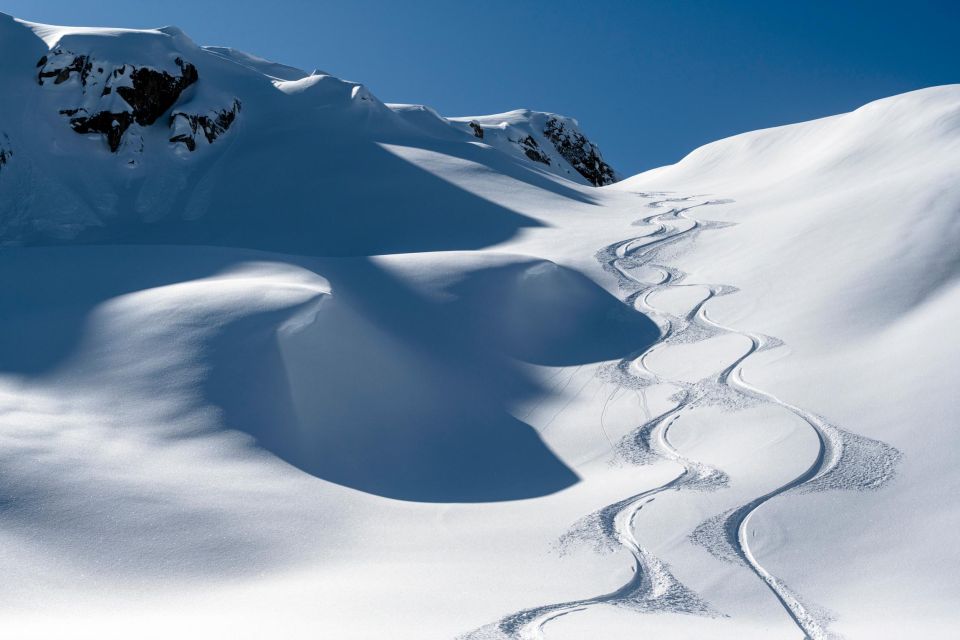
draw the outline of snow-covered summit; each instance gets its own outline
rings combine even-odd
[[[262,246],[263,232],[238,231],[228,220],[250,214],[252,226],[270,226],[284,235],[320,236],[338,240],[296,248],[312,254],[346,246],[332,229],[362,200],[378,194],[400,202],[418,192],[413,179],[397,187],[382,159],[391,146],[420,149],[480,163],[495,173],[561,190],[613,182],[617,176],[571,118],[525,111],[466,119],[444,119],[426,107],[386,106],[367,88],[317,70],[310,73],[225,47],[200,47],[177,27],[141,30],[61,27],[24,22],[4,15],[0,20],[0,141],[4,152],[0,177],[0,244],[136,240],[141,233],[154,236],[159,225],[170,240]],[[282,194],[284,213],[270,214],[279,202],[274,194]],[[411,229],[423,221],[414,217],[406,221]]]
[[[621,179],[615,170],[605,162],[598,147],[586,137],[576,119],[556,114],[522,109],[492,115],[445,118],[426,105],[390,104],[388,106],[408,122],[432,135],[449,136],[451,127],[456,133],[465,133],[508,155],[537,163],[546,171],[579,183],[602,186],[611,184]]]
[[[586,137],[575,119],[555,114],[525,110],[515,110],[504,114],[459,118],[450,118],[451,122],[467,127],[479,138],[500,149],[514,153],[518,151],[531,160],[554,168],[555,173],[569,177],[579,175],[595,186],[602,186],[614,183],[619,179],[615,171],[603,159],[598,147]]]

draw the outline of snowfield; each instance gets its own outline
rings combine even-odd
[[[363,85],[278,64],[225,47],[199,47],[178,29],[132,30],[51,27],[0,16],[0,487],[0,630],[14,638],[335,638],[339,639],[826,638],[952,637],[958,627],[960,490],[960,368],[960,85],[930,88],[874,102],[848,114],[735,136],[698,149],[676,164],[622,180],[571,117],[527,111],[449,119],[422,105],[385,105]]]

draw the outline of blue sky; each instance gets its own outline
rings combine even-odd
[[[62,24],[143,27],[177,24],[201,44],[228,45],[309,70],[315,68],[367,84],[383,101],[426,103],[447,115],[473,115],[526,107],[575,116],[614,166],[626,175],[675,161],[697,146],[734,133],[847,111],[873,99],[931,85],[960,82],[960,1],[941,1],[711,1],[522,1],[441,2],[261,0],[203,1],[57,0],[2,0],[0,10],[30,20]]]

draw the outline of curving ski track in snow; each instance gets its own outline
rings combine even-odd
[[[704,305],[715,297],[735,293],[738,289],[724,285],[682,285],[686,273],[654,261],[664,249],[703,230],[727,225],[688,218],[684,214],[694,208],[731,202],[727,200],[707,200],[648,216],[633,223],[637,226],[657,225],[647,234],[609,245],[595,255],[605,270],[616,276],[629,304],[659,322],[663,335],[657,343],[610,366],[601,375],[624,388],[637,389],[666,382],[682,388],[676,407],[640,425],[614,447],[618,460],[641,465],[660,458],[675,461],[684,469],[668,483],[609,505],[581,519],[560,539],[561,549],[576,542],[590,542],[599,551],[627,550],[633,559],[632,579],[616,590],[599,596],[522,610],[461,637],[465,640],[504,638],[531,640],[544,638],[544,627],[553,620],[600,604],[624,606],[640,611],[664,610],[695,614],[718,615],[708,604],[674,578],[666,564],[642,547],[632,525],[640,510],[662,492],[677,490],[713,490],[727,485],[726,474],[683,456],[669,443],[669,429],[681,413],[697,406],[721,405],[732,410],[758,403],[775,404],[803,420],[815,432],[819,445],[817,457],[801,475],[747,503],[704,521],[689,536],[720,560],[738,563],[750,569],[769,587],[807,639],[816,640],[831,638],[822,615],[813,612],[783,582],[764,568],[750,548],[748,530],[752,517],[766,502],[789,491],[815,491],[833,489],[871,490],[880,488],[893,477],[901,453],[887,444],[848,432],[743,380],[743,363],[757,352],[781,346],[779,339],[740,331],[711,320]],[[715,335],[740,335],[750,340],[750,347],[714,377],[693,384],[663,378],[646,367],[647,357],[663,345],[698,342]],[[649,304],[650,295],[666,287],[705,286],[709,293],[684,316],[669,315]],[[629,272],[644,266],[662,275],[654,282],[641,281]],[[646,206],[658,209],[667,203],[688,203],[698,196],[654,200]],[[666,194],[639,194],[644,197]]]

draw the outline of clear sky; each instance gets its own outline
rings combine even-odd
[[[22,18],[46,23],[133,27],[180,26],[200,44],[226,45],[309,70],[316,68],[365,84],[383,101],[425,103],[448,115],[476,115],[525,107],[575,116],[614,166],[626,175],[675,161],[697,146],[731,134],[843,112],[874,99],[922,87],[960,81],[960,0],[892,2],[885,0],[733,0],[727,1],[481,0],[476,2],[399,0],[353,0],[338,2],[315,0],[0,0],[0,10]]]

